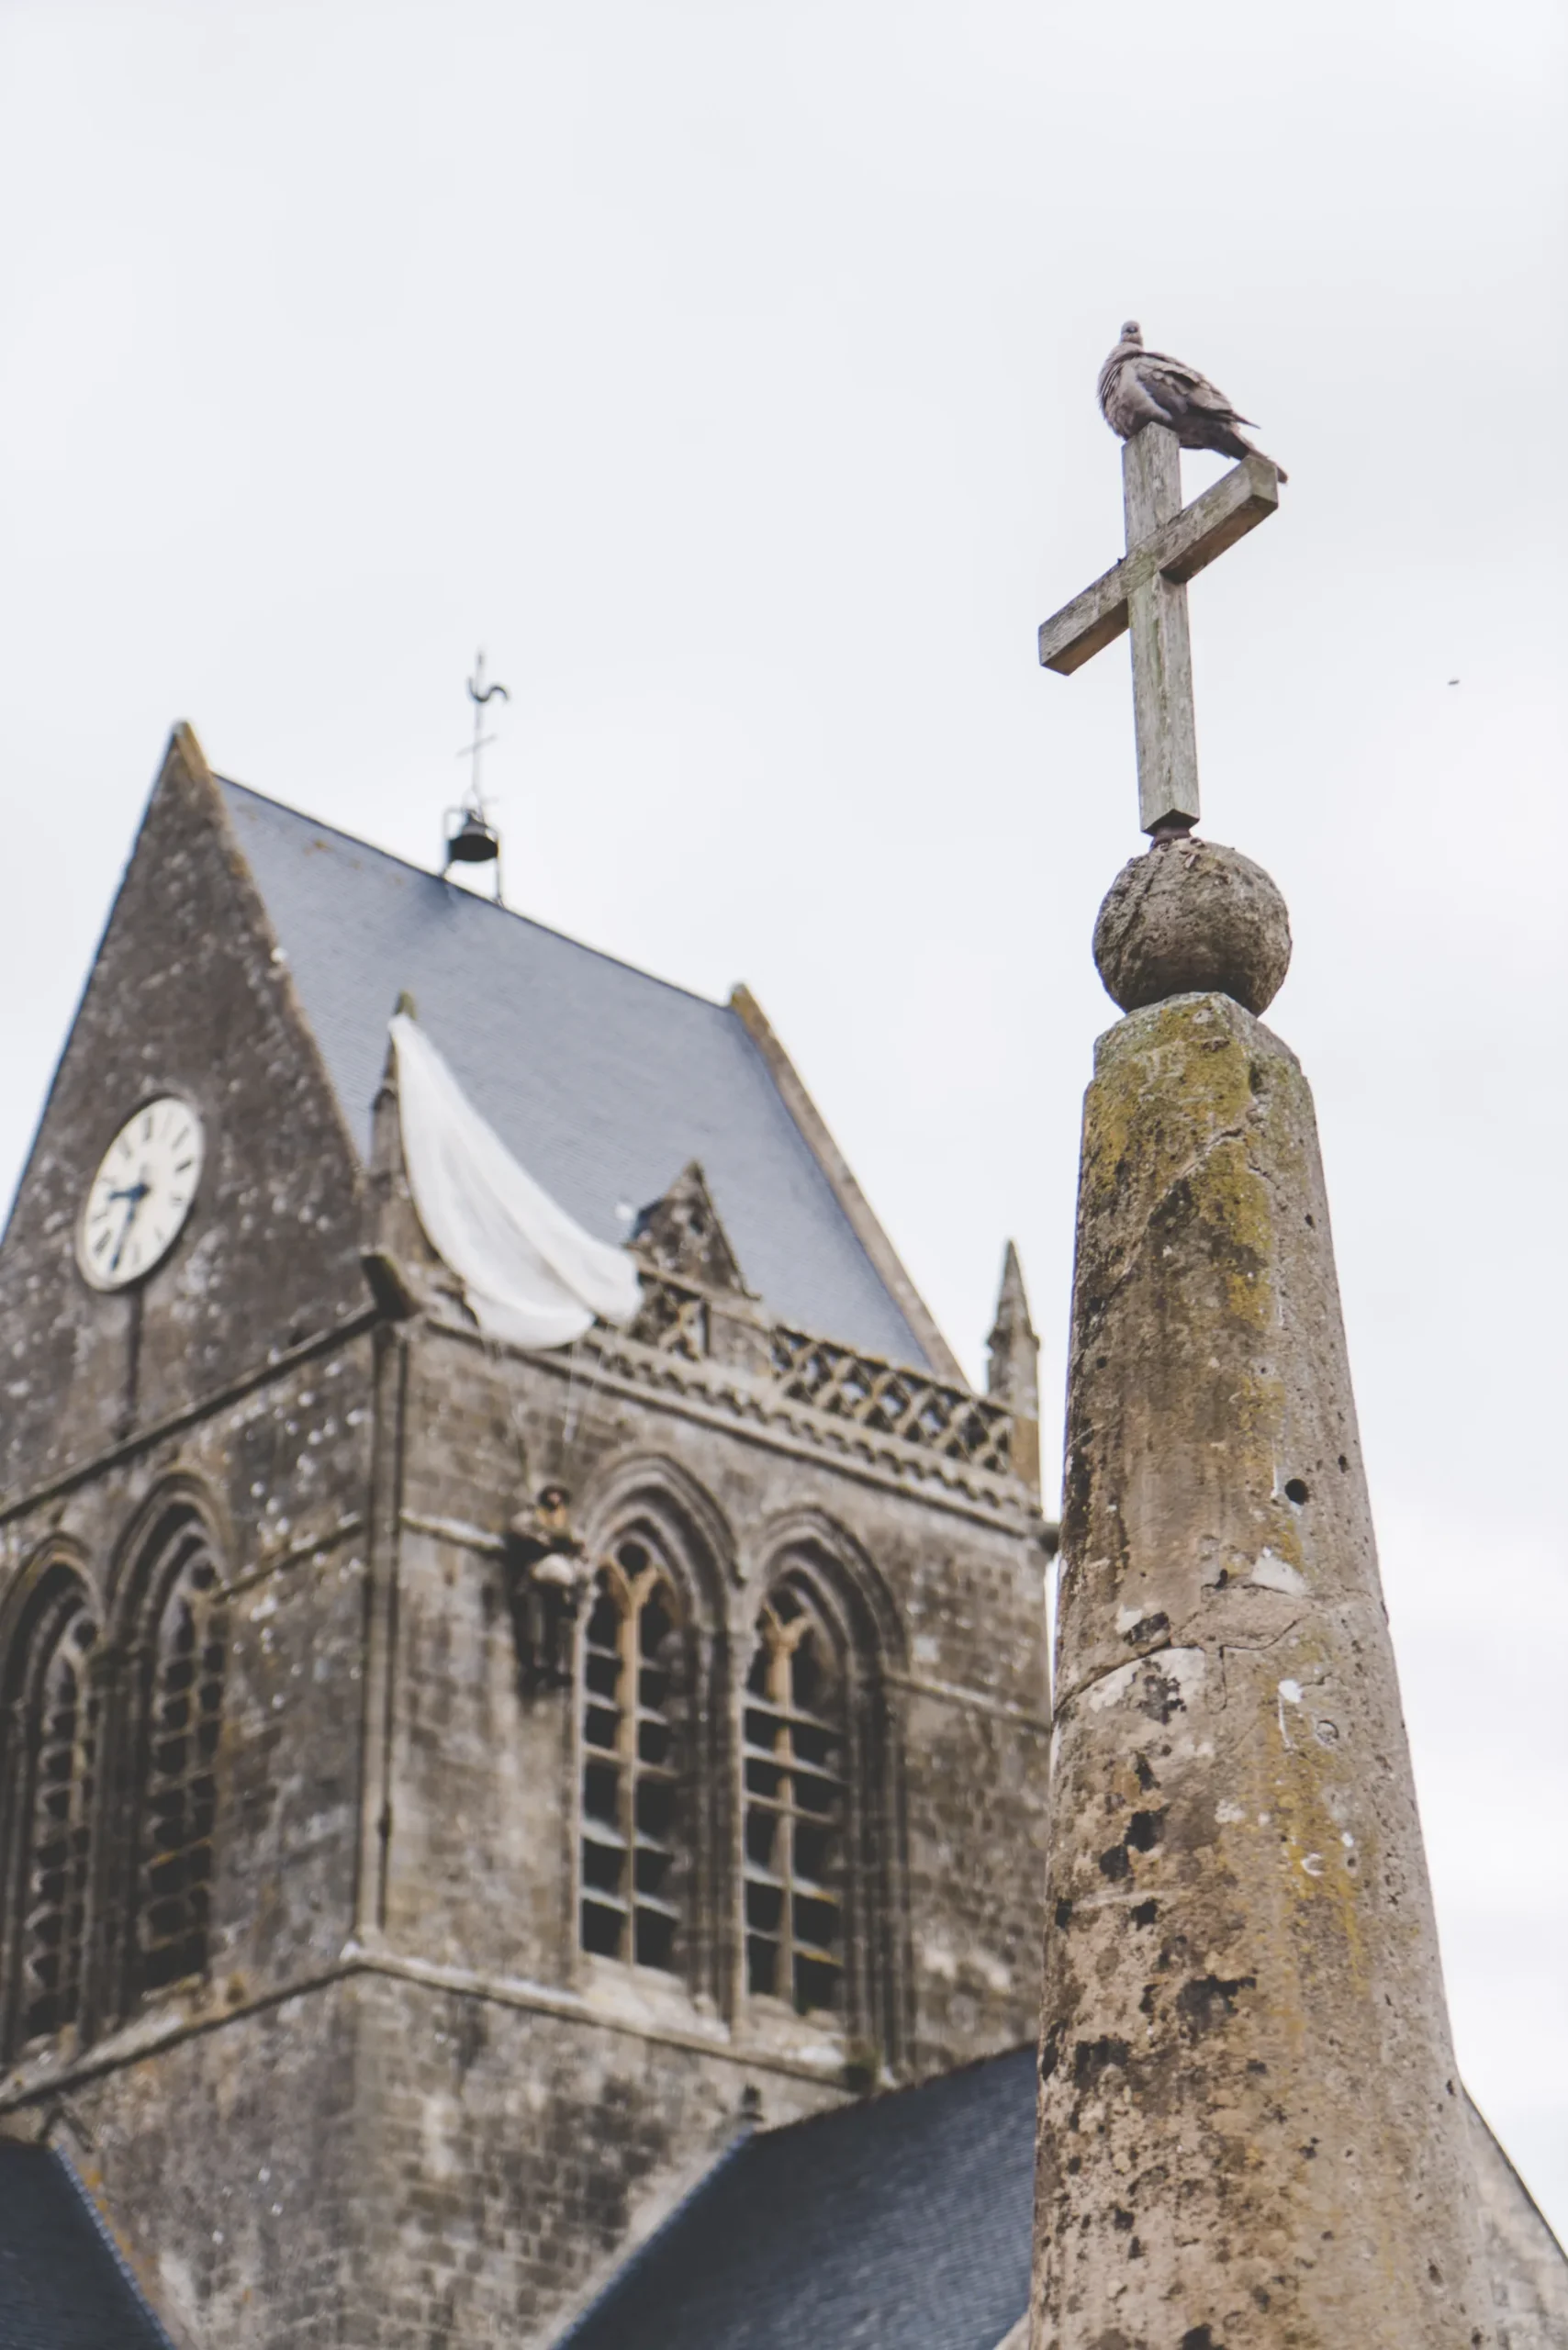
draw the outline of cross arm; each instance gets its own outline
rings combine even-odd
[[[1203,495],[1159,528],[1099,580],[1039,627],[1039,655],[1042,665],[1058,674],[1070,674],[1126,630],[1129,596],[1133,589],[1158,572],[1173,585],[1184,584],[1278,508],[1278,474],[1268,460],[1256,453],[1243,460]]]

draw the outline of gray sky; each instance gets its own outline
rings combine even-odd
[[[1079,1102],[1107,1004],[1087,954],[1098,899],[1137,840],[1125,650],[1063,681],[1037,670],[1034,628],[1119,552],[1118,453],[1093,408],[1094,372],[1125,314],[1226,387],[1292,475],[1282,509],[1193,589],[1206,830],[1266,863],[1290,899],[1298,951],[1271,1022],[1303,1056],[1318,1100],[1350,1337],[1464,2073],[1549,2214],[1568,2230],[1568,1575],[1563,1530],[1562,523],[1565,17],[1551,0],[1314,0],[1311,7],[1022,5],[1022,0],[551,0],[553,4],[0,0],[0,723],[10,845],[0,878],[0,1185],[17,1169],[170,722],[188,715],[218,769],[425,862],[456,787],[475,644],[514,691],[490,765],[514,904],[712,995],[744,977],[759,995],[958,1348],[977,1371],[1005,1235],[1018,1237],[1044,1341],[1049,1446],[1062,1377]]]

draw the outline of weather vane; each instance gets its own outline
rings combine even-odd
[[[471,762],[467,793],[460,805],[446,811],[449,825],[443,872],[454,863],[476,865],[490,862],[496,867],[495,900],[502,903],[499,837],[487,820],[480,784],[482,751],[497,738],[483,732],[485,706],[497,698],[510,701],[509,688],[499,683],[485,684],[485,655],[482,648],[476,654],[475,675],[467,680],[466,688],[474,711],[472,742],[456,755]]]

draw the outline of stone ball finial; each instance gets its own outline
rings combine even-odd
[[[1287,972],[1292,948],[1288,912],[1282,895],[1268,873],[1236,849],[1186,836],[1159,843],[1122,868],[1101,906],[1093,935],[1094,961],[1109,994],[1127,1013],[1180,994],[1214,991],[1228,995],[1257,1015],[1274,999]]]

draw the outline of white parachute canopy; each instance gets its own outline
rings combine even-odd
[[[443,1058],[412,1019],[399,1012],[389,1022],[396,1059],[404,1160],[419,1219],[434,1249],[464,1285],[468,1304],[483,1331],[527,1348],[548,1348],[570,1344],[597,1318],[624,1326],[641,1304],[636,1266],[625,1249],[593,1238],[562,1210],[520,1164],[466,1097]]]

